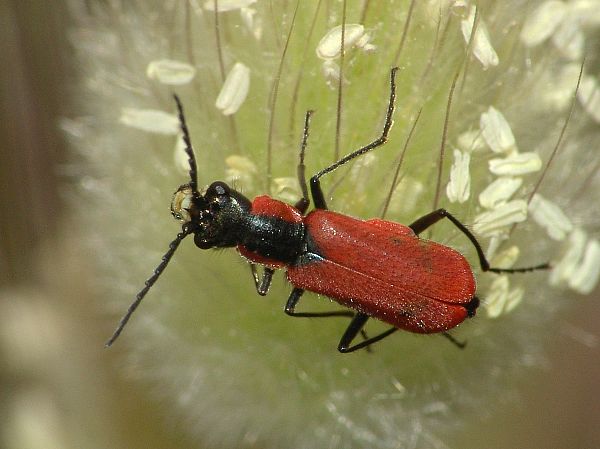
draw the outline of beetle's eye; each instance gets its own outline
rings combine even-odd
[[[226,193],[226,191],[222,185],[217,185],[215,188],[217,194],[220,195],[225,195]]]
[[[229,196],[230,192],[230,189],[228,185],[221,181],[216,181],[209,186],[208,190],[215,196],[221,197],[228,196]]]

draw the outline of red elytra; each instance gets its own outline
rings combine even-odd
[[[323,261],[288,268],[287,277],[291,284],[299,288],[328,296],[343,305],[407,331],[422,333],[433,333],[446,331],[458,325],[468,316],[467,307],[475,295],[475,280],[469,264],[461,254],[451,248],[417,237],[410,228],[393,222],[375,219],[365,221],[325,210],[315,210],[307,215],[304,221],[308,232],[323,257]]]
[[[202,249],[235,247],[250,263],[257,293],[264,295],[268,292],[274,269],[287,269],[287,278],[294,287],[286,303],[285,312],[294,317],[347,317],[351,320],[338,345],[339,352],[350,352],[367,347],[400,329],[418,333],[441,333],[461,348],[465,346],[446,333],[474,314],[480,302],[475,294],[476,284],[471,268],[465,258],[454,249],[420,238],[419,234],[442,219],[447,218],[469,239],[475,248],[483,271],[502,272],[522,272],[548,268],[548,263],[526,268],[509,269],[491,268],[477,239],[462,223],[444,209],[438,209],[420,218],[408,226],[380,219],[362,220],[329,211],[320,184],[320,178],[352,160],[386,143],[394,109],[396,67],[390,76],[390,95],[383,129],[379,138],[351,153],[311,177],[310,190],[315,209],[305,215],[310,203],[304,172],[304,155],[307,143],[311,110],[306,115],[297,176],[304,196],[293,206],[266,196],[256,197],[252,202],[223,182],[213,182],[202,195],[198,192],[196,162],[180,100],[175,96],[182,131],[190,166],[190,182],[179,187],[174,196],[171,207],[174,217],[183,222],[182,230],[171,243],[161,262],[131,305],[106,345],[110,346],[118,337],[134,311],[163,271],[181,242],[187,236],[193,233],[195,245]],[[305,290],[328,296],[349,309],[328,312],[296,312],[296,306]],[[363,326],[372,317],[392,325],[387,331],[370,338],[366,337]],[[256,264],[265,266],[262,279],[257,275]],[[364,337],[362,342],[351,345],[358,333]]]

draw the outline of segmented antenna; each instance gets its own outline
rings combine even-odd
[[[190,182],[189,184],[192,189],[194,196],[197,196],[197,169],[195,157],[188,129],[186,124],[183,107],[181,102],[178,96],[174,94],[174,98],[177,105],[179,121],[180,121],[180,127],[183,134],[183,140],[185,144],[185,151],[187,154],[189,159],[188,160],[190,167],[189,174],[190,178]]]
[[[133,313],[137,308],[149,290],[153,285],[164,270],[181,242],[185,237],[191,233],[191,228],[186,227],[182,232],[178,233],[175,239],[170,243],[168,251],[163,256],[161,262],[154,271],[153,275],[146,280],[144,288],[136,295],[136,299],[129,307],[126,313],[120,321],[118,326],[109,340],[105,343],[105,347],[110,347],[119,336]]]

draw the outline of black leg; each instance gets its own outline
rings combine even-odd
[[[327,312],[310,312],[306,313],[302,312],[295,312],[295,308],[305,290],[295,288],[291,293],[285,308],[285,313],[294,317],[310,317],[314,318],[333,317],[349,317],[354,319],[356,315],[355,313],[349,310],[341,311],[342,310]],[[364,340],[370,340],[364,330],[360,329],[360,333]],[[370,348],[367,343],[366,351],[371,352]]]
[[[297,175],[303,197],[294,205],[303,215],[306,211],[310,203],[306,181],[304,160],[309,132],[310,119],[314,111],[309,110],[306,112],[303,136],[300,151],[299,163],[297,167]]]
[[[266,267],[264,268],[262,280],[260,279],[257,271],[256,264],[250,263],[250,266],[255,285],[256,290],[259,295],[264,296],[267,294],[270,287],[274,270],[271,268]]]
[[[349,346],[358,334],[363,332],[363,327],[369,318],[368,316],[362,313],[357,313],[352,320],[341,339],[338,346],[338,350],[343,353],[348,353],[367,347],[367,349],[373,344],[385,338],[398,330],[398,328],[393,327],[375,337],[369,338],[362,342],[353,346]]]
[[[460,342],[453,337],[452,335],[447,332],[443,332],[442,335],[445,337],[452,343],[460,349],[464,349],[466,346],[466,342]]]
[[[550,265],[546,263],[530,267],[505,269],[501,268],[496,268],[490,267],[489,263],[485,256],[480,244],[472,233],[456,218],[443,208],[440,208],[418,219],[409,226],[417,235],[444,218],[448,219],[471,241],[477,252],[481,268],[484,272],[489,271],[497,273],[508,273],[527,272],[536,270],[549,269]]]
[[[342,310],[326,312],[295,312],[295,308],[301,297],[304,292],[304,290],[298,288],[294,288],[291,293],[288,299],[284,310],[287,315],[295,317],[354,317],[354,312],[347,310]]]
[[[327,209],[327,205],[320,184],[319,178],[326,174],[331,172],[355,158],[360,156],[386,143],[388,138],[388,135],[393,123],[392,116],[393,116],[396,91],[396,87],[395,78],[398,68],[396,67],[391,69],[390,82],[390,95],[386,115],[384,126],[380,137],[369,144],[347,155],[333,164],[327,167],[316,174],[310,179],[310,188],[315,207],[319,209]]]

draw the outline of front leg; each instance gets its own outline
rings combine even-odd
[[[258,271],[255,263],[249,263],[252,274],[254,281],[256,290],[259,295],[264,296],[268,293],[271,283],[274,272],[273,268],[266,267],[264,268],[262,280],[259,278]]]

